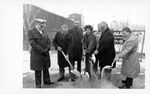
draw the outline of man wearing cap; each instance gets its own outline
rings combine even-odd
[[[108,24],[106,22],[102,22],[98,24],[98,31],[102,32],[101,36],[99,40],[98,46],[94,53],[96,54],[99,62],[99,66],[102,71],[102,69],[103,67],[107,65],[111,65],[115,57],[115,52],[114,43],[114,39],[113,35],[108,27]]]
[[[73,52],[73,61],[71,62],[74,68],[75,64],[75,61],[77,61],[77,69],[80,73],[81,71],[81,67],[82,53],[82,46],[83,32],[82,28],[80,28],[79,23],[78,19],[77,21],[76,19],[74,22],[74,27],[68,31],[70,32],[68,33],[71,33],[73,37],[73,50],[72,48]]]
[[[30,64],[30,68],[35,71],[35,80],[36,88],[41,88],[42,80],[43,78],[43,83],[46,85],[50,85],[55,83],[51,82],[50,77],[49,70],[48,70],[50,66],[51,66],[49,53],[50,49],[50,41],[47,35],[43,30],[46,25],[46,23],[47,21],[43,19],[35,19],[36,23],[35,27],[31,30],[29,30],[28,35],[28,39],[29,43],[31,46]]]

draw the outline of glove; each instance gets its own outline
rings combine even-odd
[[[119,57],[117,55],[114,60],[117,61],[119,61]]]
[[[96,50],[95,49],[94,54],[98,54],[98,50]]]
[[[57,49],[61,51],[62,49],[62,48],[58,46]]]
[[[84,50],[83,48],[83,56],[85,56],[86,52],[85,48]]]
[[[69,55],[66,55],[66,59],[70,60],[69,59]]]

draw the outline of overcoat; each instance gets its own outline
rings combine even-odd
[[[111,29],[107,28],[104,33],[102,33],[99,41],[98,48],[97,47],[98,52],[97,56],[99,60],[99,66],[102,68],[107,65],[111,65],[115,57],[115,52],[114,43],[114,39],[113,35],[110,30]]]
[[[69,60],[73,59],[72,58],[72,35],[68,33],[64,35],[62,34],[64,33],[58,32],[57,32],[53,41],[53,43],[55,47],[56,50],[58,46],[62,48],[63,52],[67,55],[69,55]],[[61,52],[58,50],[58,55],[57,53],[58,57],[58,65],[61,67],[67,67],[70,65],[68,63]]]
[[[120,57],[123,59],[122,63],[121,74],[127,77],[134,78],[139,76],[140,71],[139,56],[138,51],[137,53],[138,47],[138,39],[133,35],[131,35],[125,42],[123,45],[122,50],[119,56]]]
[[[96,49],[96,36],[92,33],[88,34],[90,35],[86,34],[85,33],[83,40],[83,45],[85,49],[86,47],[86,53],[90,54],[91,56],[93,54]]]
[[[47,35],[43,30],[42,33],[43,31],[42,35],[37,29],[38,28],[34,28],[31,30],[29,30],[28,35],[28,39],[30,46],[31,44],[31,49],[30,54],[31,52],[30,59],[30,66],[31,70],[33,70],[37,71],[46,69],[50,67],[51,65],[49,52],[50,48],[50,41]]]
[[[73,38],[73,49],[72,47],[73,55],[73,60],[81,60],[82,58],[82,42],[83,36],[83,32],[82,28],[74,27],[68,31],[70,32],[68,33],[72,34]]]

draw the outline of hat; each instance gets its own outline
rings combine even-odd
[[[47,20],[43,19],[35,19],[35,21],[41,24],[43,24],[47,22]]]

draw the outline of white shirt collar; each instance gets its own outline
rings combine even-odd
[[[35,26],[38,31],[42,34],[42,30],[38,30],[40,29],[36,26]]]

